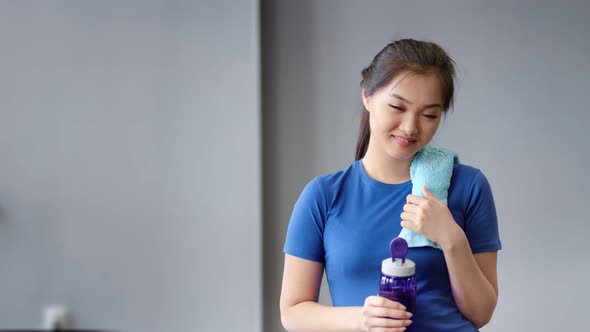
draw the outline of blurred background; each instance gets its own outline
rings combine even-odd
[[[531,331],[584,330],[586,299],[590,297],[588,257],[590,183],[588,150],[590,53],[590,5],[585,1],[422,1],[283,0],[35,1],[0,1],[0,329],[39,328],[43,309],[55,304],[67,307],[74,328],[128,331],[282,331],[278,306],[282,274],[284,236],[293,205],[306,183],[316,176],[344,169],[353,161],[360,111],[360,72],[386,43],[402,37],[434,41],[445,48],[458,65],[455,108],[442,124],[433,144],[457,151],[464,163],[480,168],[489,179],[495,197],[503,246],[498,263],[500,295],[494,318],[482,331]],[[329,294],[323,289],[320,302],[330,304]]]

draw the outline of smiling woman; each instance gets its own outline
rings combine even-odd
[[[405,39],[388,44],[362,72],[361,92],[363,107],[355,161],[344,171],[316,177],[305,187],[293,209],[284,247],[285,259],[280,305],[283,325],[289,331],[475,331],[491,319],[497,300],[497,250],[501,249],[495,207],[490,185],[478,168],[460,164],[454,165],[448,193],[448,206],[424,188],[424,197],[413,196],[410,167],[416,154],[429,143],[437,131],[442,115],[452,106],[454,89],[454,63],[444,50],[434,43]],[[402,226],[425,236],[439,244],[441,249],[430,247],[410,247],[407,257],[416,263],[417,293],[416,308],[412,315],[402,304],[377,296],[381,263],[389,254],[389,241],[401,232]],[[318,296],[324,268],[327,275],[333,307],[318,304]]]

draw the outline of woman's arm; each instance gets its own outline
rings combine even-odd
[[[457,235],[456,240],[446,248],[442,247],[449,272],[452,293],[455,301],[462,314],[471,321],[478,329],[482,327],[490,321],[496,305],[498,297],[497,266],[497,251],[476,254],[472,254],[468,240],[464,233],[459,229],[462,234]]]
[[[284,266],[283,280],[280,300],[281,320],[283,325],[287,331],[360,331],[361,307],[348,307],[336,308],[324,306],[317,303],[324,268],[323,264],[286,254]]]
[[[406,326],[410,325],[412,321],[402,318],[409,318],[410,314],[406,312],[401,304],[376,296],[371,296],[366,299],[364,307],[333,307],[317,304],[324,267],[323,264],[286,254],[285,259],[282,287],[280,301],[281,320],[284,327],[287,331],[315,331],[328,332],[332,331],[347,332],[370,331],[372,327],[383,327],[382,331],[404,331]],[[389,319],[385,317],[396,318],[398,319]]]
[[[472,322],[478,329],[490,321],[497,302],[498,295],[497,274],[496,270],[497,252],[489,252],[473,255],[466,234],[455,221],[448,207],[425,187],[423,188],[424,198],[412,195],[407,196],[408,203],[404,207],[404,211],[401,215],[401,226],[422,234],[439,244],[443,250],[449,274],[453,297],[461,313]]]

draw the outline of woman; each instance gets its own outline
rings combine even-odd
[[[417,152],[431,141],[439,126],[441,118],[453,103],[455,65],[443,49],[433,43],[404,39],[388,44],[362,72],[362,100],[364,105],[355,162],[345,170],[313,179],[305,188],[294,207],[284,247],[285,261],[280,304],[283,325],[289,331],[465,331],[475,331],[490,321],[498,299],[497,266],[497,252],[501,247],[492,192],[485,176],[476,168],[459,164],[454,166],[446,205],[424,188],[424,197],[411,195],[410,165]],[[417,293],[416,312],[412,315],[399,303],[377,296],[381,261],[389,255],[389,241],[400,233],[402,226],[418,233],[439,244],[442,249],[427,247],[410,248],[408,258],[416,263]],[[327,275],[333,307],[317,304],[318,295],[324,268]]]

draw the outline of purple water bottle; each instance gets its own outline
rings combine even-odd
[[[391,257],[382,261],[382,270],[379,288],[379,296],[385,297],[389,299],[403,304],[408,312],[414,313],[416,302],[416,288],[415,263],[406,257],[408,250],[408,244],[403,238],[397,237],[391,241],[390,246]]]

